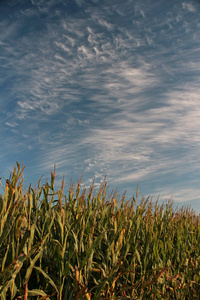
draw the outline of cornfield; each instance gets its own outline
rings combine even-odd
[[[5,186],[1,183],[5,195],[0,195],[0,296],[2,300],[9,299],[76,299],[158,299],[200,299],[200,217],[189,208],[173,209],[171,200],[160,206],[149,198],[139,200],[137,191],[136,196],[126,201],[125,194],[120,197],[114,192],[108,195],[106,179],[102,184],[98,191],[94,192],[94,182],[88,190],[83,187],[79,179],[77,184],[71,183],[69,187],[69,193],[64,196],[64,177],[60,187],[55,191],[55,168],[51,175],[51,180],[42,185],[40,180],[35,188],[30,185],[26,191],[23,190],[23,174],[24,166],[17,163],[10,175],[10,179],[6,181]]]

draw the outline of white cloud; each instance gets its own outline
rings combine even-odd
[[[69,53],[70,55],[72,53],[71,49],[62,43],[58,42],[55,42],[55,44],[63,50]]]
[[[75,1],[78,6],[82,6],[84,4],[84,0],[75,0]]]
[[[163,201],[171,199],[176,202],[182,202],[193,201],[199,199],[200,201],[199,193],[199,189],[194,186],[185,188],[184,186],[180,184],[181,185],[171,185],[169,188],[163,187],[155,190],[155,194],[151,195],[155,197],[159,195],[159,200],[161,200]]]
[[[183,9],[186,9],[190,12],[195,12],[196,10],[196,8],[190,3],[183,2],[182,5]]]
[[[193,25],[190,21],[184,22],[184,9],[195,12],[192,5],[183,2],[180,14],[174,9],[151,19],[152,14],[150,6],[144,7],[138,4],[136,20],[129,11],[133,4],[129,1],[122,2],[118,1],[118,5],[92,6],[87,9],[85,17],[83,10],[79,17],[75,14],[68,18],[67,12],[60,12],[60,19],[45,19],[44,31],[30,32],[12,43],[13,36],[19,34],[24,22],[10,23],[2,21],[0,25],[3,33],[0,44],[3,49],[3,72],[0,83],[10,82],[13,75],[16,79],[5,94],[6,100],[1,96],[0,101],[4,104],[4,112],[8,109],[5,104],[14,103],[9,116],[8,113],[3,123],[15,131],[16,137],[12,137],[8,144],[16,144],[17,138],[22,136],[27,138],[26,145],[33,151],[37,148],[40,153],[35,160],[34,169],[50,170],[55,161],[61,174],[66,166],[76,174],[83,171],[92,176],[96,174],[99,181],[106,173],[114,183],[138,181],[159,181],[158,177],[181,175],[187,174],[186,168],[196,172],[200,165],[198,158],[198,151],[200,143],[199,81],[198,76],[200,69],[198,52],[199,48],[199,38],[195,38]],[[178,200],[182,197],[178,192],[178,186],[170,185],[164,192],[164,197],[174,193]],[[44,1],[32,1],[32,4],[45,9]],[[22,13],[22,20],[31,16],[31,12],[27,10]],[[185,193],[189,194],[192,191],[185,187]],[[46,12],[54,2],[46,6]],[[192,194],[192,199],[197,196],[196,192]],[[81,6],[83,1],[76,1]],[[176,24],[176,16],[180,23]],[[17,152],[24,141],[17,148]],[[78,107],[79,112],[74,108]]]
[[[99,24],[109,30],[112,30],[113,29],[113,25],[106,21],[106,20],[99,18],[97,20]]]
[[[9,122],[5,122],[5,124],[9,127],[14,128],[18,126],[19,125],[15,122],[13,123]]]

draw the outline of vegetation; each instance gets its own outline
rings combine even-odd
[[[51,180],[42,185],[40,180],[37,187],[33,188],[29,186],[27,191],[23,191],[23,173],[24,167],[17,164],[4,188],[4,195],[0,195],[0,291],[1,299],[76,299],[199,299],[200,291],[200,218],[190,209],[173,210],[171,201],[160,206],[149,199],[141,199],[137,206],[138,194],[129,201],[125,201],[125,194],[118,200],[118,195],[114,192],[108,197],[106,180],[95,194],[93,184],[88,191],[81,185],[81,180],[75,185],[71,183],[68,196],[64,195],[64,178],[60,189],[54,190],[55,178],[55,168],[51,175]]]

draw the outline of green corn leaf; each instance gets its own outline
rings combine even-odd
[[[8,253],[10,246],[11,245],[7,244],[7,248],[5,254],[3,258],[2,263],[1,271],[5,270],[4,269],[4,268],[6,261]]]
[[[95,248],[100,242],[102,238],[102,236],[103,236],[105,232],[102,232],[96,239],[90,248],[86,255],[81,264],[81,269],[82,269],[92,254]]]
[[[78,252],[78,240],[77,236],[72,229],[72,233],[74,238],[75,244],[74,242],[75,251]]]
[[[3,290],[3,286],[0,286],[0,296],[1,298],[0,299],[3,300],[7,300],[6,296],[6,292],[7,291]]]
[[[61,243],[63,244],[64,236],[64,225],[62,223],[61,216],[57,210],[56,212],[56,221],[58,222],[60,230],[61,239]]]
[[[2,230],[0,238],[0,247],[3,243],[3,242],[9,235],[14,226],[14,224],[16,224],[17,217],[15,216],[12,217],[9,221],[8,223],[7,221],[7,217],[8,213],[6,213],[6,217],[5,215],[3,222],[2,220],[3,227],[2,225]]]
[[[5,268],[3,272],[0,273],[0,283],[1,287],[0,291],[0,295],[7,291],[9,287],[13,284],[17,275],[21,269],[23,265],[24,260],[26,259],[26,255],[20,255],[15,261],[6,268]]]
[[[43,247],[44,243],[47,238],[49,234],[47,234],[43,240],[40,247],[39,252],[34,258],[33,260],[30,258],[31,263],[26,272],[23,282],[25,285],[28,282],[31,275],[33,269],[35,265],[35,264],[41,255],[42,255],[43,251]]]
[[[28,240],[27,251],[28,253],[32,248],[32,247],[34,240],[35,228],[36,228],[35,224],[32,224],[30,230],[30,235]]]
[[[14,298],[17,293],[18,289],[15,283],[15,281],[13,281],[11,288],[10,286],[11,294],[11,299],[15,299]]]
[[[136,248],[136,255],[138,260],[140,264],[141,265],[142,265],[140,255],[138,250]]]
[[[28,242],[28,238],[30,237],[30,230],[26,229],[25,233],[24,234],[23,238],[19,246],[19,253],[20,255],[24,248],[25,251],[24,247],[27,242]]]
[[[34,266],[34,269],[38,270],[48,281],[51,285],[51,286],[55,288],[56,292],[58,292],[58,289],[54,282],[46,272],[45,272],[39,267]]]
[[[28,290],[28,296],[43,296],[47,297],[47,294],[42,290],[36,289],[32,289],[34,290]]]
[[[24,278],[23,282],[24,286],[29,280],[33,269],[36,262],[39,258],[41,254],[42,250],[42,248],[36,256],[35,256],[33,260],[31,258],[30,261],[30,265],[27,270]]]

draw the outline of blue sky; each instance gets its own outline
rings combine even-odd
[[[106,174],[110,189],[117,187],[120,194],[127,189],[127,197],[134,195],[139,182],[140,195],[159,197],[161,201],[171,198],[176,202],[190,201],[192,207],[200,211],[200,30],[199,18],[200,6],[198,1],[156,0],[108,0],[48,0],[12,0],[0,2],[0,123],[0,138],[1,142],[0,157],[0,176],[8,176],[16,161],[20,163],[24,162],[26,182],[34,184],[42,175],[47,178],[56,162],[58,183],[64,174],[67,182],[72,178],[76,180],[84,173],[83,180],[86,187],[90,185],[95,175],[97,188]]]

